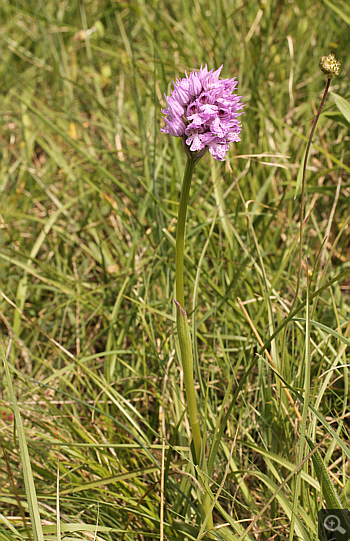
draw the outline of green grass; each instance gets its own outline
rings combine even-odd
[[[40,514],[44,541],[79,539],[112,541],[198,539],[200,531],[196,494],[198,481],[213,494],[215,537],[222,540],[317,539],[317,512],[324,500],[305,436],[318,445],[316,457],[327,467],[344,507],[350,507],[349,457],[349,388],[350,232],[349,213],[350,183],[349,121],[329,93],[316,131],[308,168],[300,288],[297,293],[301,188],[299,171],[311,125],[327,81],[318,68],[319,57],[333,51],[342,64],[341,74],[331,82],[331,91],[349,102],[349,9],[344,2],[267,2],[263,12],[255,0],[185,1],[76,2],[3,0],[0,5],[0,153],[0,319],[1,341],[5,350],[12,339],[7,361],[19,410],[10,395],[9,379],[3,378],[0,394],[0,541],[40,538],[29,512],[33,504]],[[185,158],[180,141],[160,133],[161,111],[173,80],[203,64],[216,68],[223,63],[223,77],[237,77],[246,108],[240,142],[231,148],[225,164],[214,162],[208,154],[197,165],[190,195],[185,260],[185,297],[193,334],[197,334],[195,361],[202,429],[206,434],[208,477],[195,470],[189,459],[187,431],[183,419],[184,390],[178,355],[173,298],[176,218]],[[261,347],[237,298],[241,299],[265,347]],[[286,385],[304,422],[300,422],[282,386]],[[303,412],[303,400],[309,384],[309,410]],[[28,508],[26,486],[31,487],[33,499]],[[13,413],[23,422],[14,429]],[[28,447],[32,473],[28,468],[25,441]],[[270,352],[274,369],[263,350]]]

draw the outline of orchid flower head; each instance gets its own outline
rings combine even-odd
[[[239,117],[243,112],[244,104],[240,101],[241,97],[233,93],[237,86],[238,82],[236,78],[228,79],[220,79],[220,75],[223,65],[215,71],[209,70],[206,65],[197,72],[193,71],[183,79],[174,81],[174,88],[170,96],[166,96],[167,108],[162,110],[166,126],[159,131],[178,137],[182,137],[184,146],[188,154],[197,153],[201,156],[208,150],[216,160],[224,161],[231,142],[236,142],[240,140],[241,124]]]

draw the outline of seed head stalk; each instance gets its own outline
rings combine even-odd
[[[305,157],[303,165],[302,184],[302,197],[301,214],[302,212],[301,219],[302,224],[304,220],[304,202],[305,194],[306,176],[306,172],[308,157],[311,148],[312,140],[318,121],[320,115],[328,92],[331,80],[329,77],[327,80],[326,86],[321,103],[318,110],[317,114],[314,120],[308,142],[306,150]],[[301,228],[301,235],[302,233],[302,226]]]
[[[316,116],[313,122],[304,158],[302,178],[301,211],[300,226],[300,239],[299,260],[296,293],[292,308],[297,301],[300,283],[301,273],[301,267],[303,248],[302,249],[305,204],[306,170],[308,158],[315,129],[328,93],[332,77],[339,74],[340,68],[340,64],[335,58],[333,54],[321,57],[319,64],[320,69],[327,75],[327,81],[323,97]],[[309,284],[307,284],[307,300],[306,307],[307,311],[306,318],[306,338],[305,363],[304,399],[302,419],[300,432],[299,461],[303,461],[304,455],[305,433],[309,406],[310,384],[309,339],[310,341],[309,324]],[[300,491],[300,469],[296,479],[289,539],[292,540],[294,533],[295,520]]]
[[[301,274],[302,246],[303,240],[303,232],[305,213],[305,199],[306,177],[306,172],[308,159],[313,137],[320,115],[328,93],[332,77],[339,74],[340,68],[340,63],[335,58],[333,54],[321,57],[319,64],[320,69],[327,75],[327,81],[322,100],[315,118],[313,122],[307,145],[303,164],[302,181],[301,206],[300,227],[300,242],[299,259],[297,279],[296,296],[295,294],[294,304],[298,297]]]

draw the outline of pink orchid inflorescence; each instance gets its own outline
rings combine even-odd
[[[225,155],[229,148],[229,143],[240,141],[241,123],[238,118],[244,111],[238,112],[245,106],[240,101],[241,97],[231,93],[236,89],[238,82],[236,78],[228,79],[219,79],[222,66],[214,72],[205,66],[198,72],[192,72],[184,78],[175,82],[171,96],[165,96],[167,103],[167,109],[162,109],[166,126],[160,131],[176,137],[182,137],[185,149],[202,156],[208,148],[215,160],[224,161]]]

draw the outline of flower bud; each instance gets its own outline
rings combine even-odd
[[[180,137],[184,134],[186,126],[182,119],[178,117],[174,117],[170,122],[168,119],[163,119],[165,120],[168,131],[167,131],[171,136]]]
[[[201,82],[196,73],[192,72],[191,71],[190,77],[190,81],[189,90],[191,95],[193,96],[197,96],[201,93],[202,87],[202,86]]]

